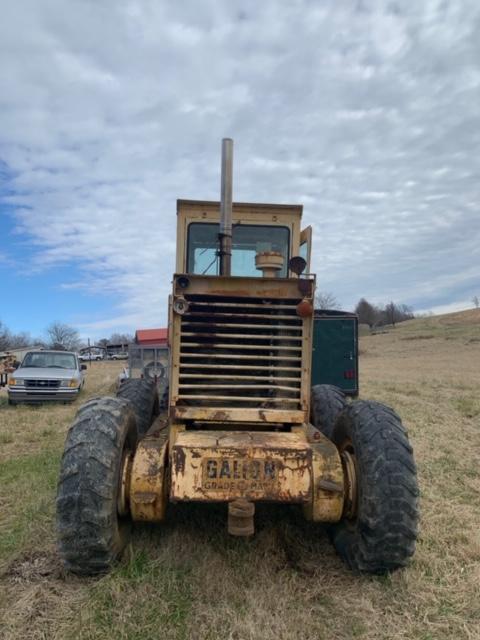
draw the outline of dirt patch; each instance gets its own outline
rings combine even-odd
[[[65,573],[60,558],[55,551],[38,550],[40,551],[27,551],[21,554],[10,563],[3,576],[7,580],[16,583],[31,583],[43,581],[60,580],[65,580]]]
[[[59,620],[70,613],[70,606],[78,600],[82,585],[80,581],[66,576],[59,557],[53,547],[40,550],[30,550],[22,552],[12,559],[0,577],[0,600],[2,604],[2,624],[0,628],[0,640],[55,640],[66,637],[65,629],[59,625]]]

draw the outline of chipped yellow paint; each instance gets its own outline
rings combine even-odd
[[[319,431],[309,424],[305,432],[312,451],[312,483],[310,500],[304,504],[304,514],[307,519],[319,522],[338,522],[342,517],[344,502],[344,477],[342,465],[339,453],[335,445]]]
[[[163,431],[151,431],[139,443],[133,459],[130,478],[130,511],[133,521],[160,521],[164,519],[167,501],[167,481],[168,477],[166,472],[168,444],[168,429],[164,427]]]

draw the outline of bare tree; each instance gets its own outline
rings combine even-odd
[[[400,304],[402,305],[397,305],[398,317],[397,321],[402,321],[412,319],[416,316],[415,315],[411,306],[404,304]]]
[[[327,292],[317,291],[315,295],[315,308],[320,310],[331,309],[337,309],[341,306],[336,298],[332,292]]]
[[[120,344],[124,346],[125,347],[134,340],[133,336],[129,334],[125,333],[113,333],[108,340],[109,344]]]
[[[475,307],[476,308],[478,309],[480,305],[480,301],[478,296],[476,295],[472,297],[472,301]]]
[[[11,335],[10,340],[9,349],[19,349],[24,347],[28,347],[32,345],[32,341],[29,334],[26,332],[19,332],[21,333]]]
[[[4,351],[8,349],[10,345],[10,333],[7,327],[0,321],[0,350]]]
[[[397,307],[393,301],[392,301],[385,306],[385,313],[387,321],[387,323],[392,325],[395,326],[395,321],[396,323],[398,313],[397,311]]]
[[[365,298],[361,298],[357,304],[355,308],[355,312],[358,316],[359,323],[363,324],[367,324],[371,329],[377,322],[379,318],[379,310],[375,306],[368,302]]]
[[[31,346],[32,342],[29,334],[25,332],[21,332],[17,334],[13,334],[0,320],[0,350],[5,351],[5,350],[14,349]]]
[[[48,326],[46,331],[49,338],[49,347],[53,349],[76,350],[80,347],[80,340],[78,332],[75,328],[69,326],[69,325],[58,322],[54,322]]]

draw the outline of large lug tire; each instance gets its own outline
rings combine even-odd
[[[168,409],[169,391],[169,386],[168,382],[167,382],[164,387],[159,401],[159,405],[160,411],[165,411]]]
[[[119,556],[129,539],[131,524],[129,517],[120,517],[118,513],[118,502],[123,464],[126,455],[135,451],[137,436],[135,416],[128,402],[119,398],[93,398],[80,408],[67,435],[61,466],[57,497],[57,530],[59,551],[67,570],[77,574],[92,575],[108,571]]]
[[[149,429],[155,417],[159,412],[159,403],[157,387],[154,381],[143,379],[126,379],[121,385],[117,392],[117,397],[126,399],[130,404],[135,414],[139,436],[142,437]]]
[[[311,423],[326,436],[331,440],[335,422],[339,414],[344,410],[347,405],[347,401],[345,395],[341,389],[332,385],[321,384],[312,387],[311,394]]]
[[[383,574],[405,566],[414,552],[417,535],[418,517],[418,489],[413,451],[399,416],[387,406],[371,401],[357,401],[347,406],[338,418],[331,437],[341,453],[346,477],[355,477],[354,503],[346,504],[350,511],[340,522],[330,528],[330,535],[338,553],[354,571]]]

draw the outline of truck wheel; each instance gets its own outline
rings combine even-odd
[[[137,432],[134,413],[126,400],[106,397],[92,399],[80,408],[67,435],[62,461],[57,496],[57,530],[59,551],[67,569],[73,573],[89,575],[107,572],[121,553],[129,538],[131,523],[128,517],[121,517],[118,512],[118,500],[121,482],[121,473],[125,456],[134,452],[137,440]]]
[[[347,405],[347,401],[345,395],[341,389],[332,385],[321,384],[313,386],[311,392],[311,423],[326,436],[331,440],[334,425],[337,417],[344,409]]]
[[[159,362],[152,361],[144,366],[143,371],[145,378],[153,380],[157,379],[158,380],[163,379],[165,375],[165,366]]]
[[[159,411],[159,402],[157,388],[154,381],[143,379],[126,379],[121,385],[117,392],[117,397],[126,399],[130,404],[135,414],[139,437],[143,436],[149,429],[153,421],[154,416],[158,415]]]
[[[342,521],[330,528],[330,534],[337,552],[353,570],[377,574],[382,574],[406,565],[415,550],[418,520],[418,489],[413,451],[409,443],[406,432],[397,414],[387,406],[371,401],[357,401],[347,406],[336,422],[332,437],[340,452],[345,473],[347,497]]]

